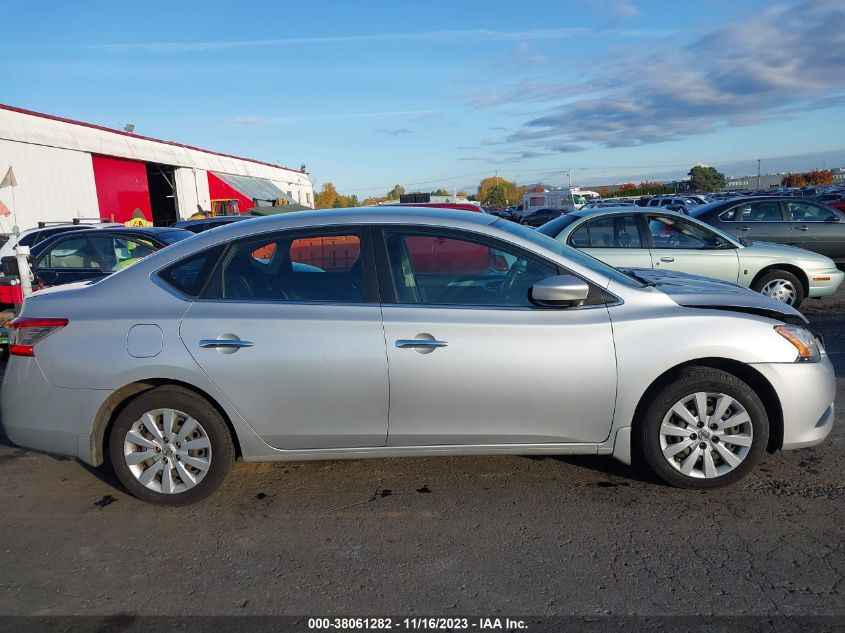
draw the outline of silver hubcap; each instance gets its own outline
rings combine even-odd
[[[739,402],[724,393],[697,392],[683,398],[670,408],[660,427],[660,446],[665,458],[671,466],[686,476],[698,478],[714,478],[724,475],[739,466],[748,454],[753,440],[753,426],[749,414]]]
[[[178,494],[194,487],[204,478],[210,467],[212,455],[210,441],[204,429],[195,419],[180,411],[172,409],[155,409],[144,414],[131,427],[124,440],[124,459],[130,471],[138,481],[151,490],[165,494]]]
[[[793,283],[784,279],[774,279],[766,284],[762,289],[760,293],[772,298],[786,303],[790,305],[794,305],[797,295],[797,291]]]

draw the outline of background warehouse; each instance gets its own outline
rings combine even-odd
[[[236,211],[243,213],[254,207],[281,204],[298,204],[313,207],[313,186],[306,172],[249,159],[232,156],[30,111],[0,104],[0,178],[12,167],[17,186],[0,188],[0,202],[13,212],[12,217],[0,218],[0,232],[9,232],[15,223],[23,230],[36,226],[39,221],[68,221],[75,217],[100,217],[109,221],[126,222],[138,208],[150,222],[164,226],[189,217],[200,210],[226,214]]]

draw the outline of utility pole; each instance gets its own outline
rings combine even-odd
[[[757,189],[759,190],[761,186],[761,159],[758,159],[758,163],[757,184]]]

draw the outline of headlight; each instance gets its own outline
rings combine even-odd
[[[776,332],[786,339],[795,347],[798,352],[798,356],[795,362],[818,362],[821,356],[819,344],[813,334],[804,328],[796,325],[779,325],[774,328]]]

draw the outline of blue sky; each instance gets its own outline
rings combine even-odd
[[[640,0],[395,2],[177,2],[4,2],[0,6],[6,27],[0,45],[0,102],[113,127],[134,122],[137,133],[296,167],[305,163],[317,186],[330,179],[344,193],[382,194],[398,182],[411,190],[472,187],[492,172],[521,182],[565,183],[571,169],[573,184],[594,184],[679,176],[695,163],[713,164],[731,176],[756,171],[756,158],[762,158],[764,172],[845,164],[845,4],[840,0],[777,3],[752,1],[661,2]]]

